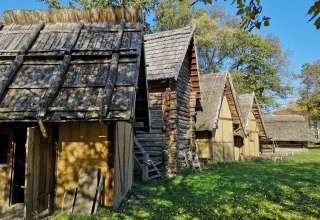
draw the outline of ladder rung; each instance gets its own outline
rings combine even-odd
[[[150,175],[149,179],[154,179],[162,176],[159,174],[151,176]]]

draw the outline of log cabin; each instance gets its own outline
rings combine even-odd
[[[242,117],[243,117],[244,129],[246,129],[248,136],[245,136],[243,142],[244,142],[240,152],[244,159],[254,157],[258,157],[260,154],[260,140],[267,140],[267,135],[264,123],[258,101],[254,93],[251,94],[243,94],[239,95],[238,100],[241,113]]]
[[[150,132],[137,134],[139,141],[151,158],[163,173],[164,175],[169,176],[177,174],[180,168],[189,166],[188,158],[187,154],[195,150],[195,146],[194,142],[195,138],[194,132],[195,120],[195,109],[196,101],[200,99],[200,92],[197,56],[195,42],[195,27],[186,27],[184,28],[150,34],[145,36],[145,44],[147,72],[149,94],[150,126]]]
[[[307,120],[301,115],[264,115],[263,117],[267,133],[270,137],[267,141],[263,141],[262,144],[267,145],[273,145],[277,150],[282,151],[299,151],[308,149],[308,142],[316,142],[313,132],[310,128]]]
[[[0,210],[2,214],[21,203],[24,208],[24,218],[32,219],[32,214],[61,207],[65,188],[76,187],[81,172],[89,167],[98,167],[104,179],[103,191],[101,205],[117,208],[131,188],[133,181],[133,133],[135,124],[140,124],[140,129],[147,130],[149,126],[145,67],[141,10],[132,8],[115,7],[81,10],[26,11],[22,10],[8,11],[3,14],[3,22],[0,26],[0,125]],[[135,118],[138,112],[146,117]]]
[[[237,100],[237,95],[229,72],[217,73],[205,74],[200,77],[200,81],[202,97],[201,102],[197,105],[196,134],[196,143],[198,156],[204,165],[209,165],[220,162],[228,162],[238,160],[240,159],[240,151],[243,144],[243,138],[247,135],[246,130],[244,130],[241,114]]]

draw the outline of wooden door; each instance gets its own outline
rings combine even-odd
[[[49,127],[46,128],[47,132],[47,138],[43,138],[40,129],[37,127],[31,127],[27,129],[26,154],[26,167],[25,190],[25,215],[28,220],[32,217],[32,213],[40,213],[48,208],[49,201],[49,197],[53,199],[54,192],[54,188],[53,184],[55,163],[55,154],[53,129]]]

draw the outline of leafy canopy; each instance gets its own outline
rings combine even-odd
[[[303,108],[307,111],[308,117],[319,117],[320,115],[320,60],[316,60],[315,62],[311,63],[307,63],[302,66],[302,70],[300,76],[299,76],[301,80],[301,86],[299,89],[299,93],[301,98],[297,101],[298,105]]]
[[[223,0],[226,1],[231,2],[231,4],[236,4],[238,9],[237,13],[235,13],[241,17],[241,28],[251,30],[254,28],[258,28],[259,30],[262,24],[265,26],[269,26],[269,24],[270,18],[266,16],[260,16],[262,13],[263,8],[260,0]],[[318,30],[319,28],[320,30],[320,0],[314,0],[314,4],[310,7],[307,13],[311,17],[308,22],[315,20],[314,24]],[[193,5],[197,3],[198,2],[203,2],[206,4],[213,4],[212,0],[196,0],[191,4]],[[179,1],[183,1],[185,0],[181,0]]]
[[[193,7],[191,2],[186,0],[182,2],[166,0],[161,0],[159,6],[156,16],[156,31],[167,30],[184,27],[188,25],[196,24],[197,49],[199,58],[199,64],[201,73],[219,72],[225,70],[231,70],[236,87],[240,93],[252,93],[253,90],[265,110],[275,106],[275,97],[286,97],[291,88],[283,83],[282,79],[289,76],[287,69],[288,59],[288,55],[282,49],[281,44],[278,38],[274,36],[263,36],[251,33],[240,28],[240,21],[234,17],[227,15],[221,7],[214,5],[207,10]]]

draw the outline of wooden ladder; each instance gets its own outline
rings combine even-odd
[[[134,159],[136,163],[142,172],[142,180],[145,181],[152,179],[158,178],[162,177],[161,173],[157,167],[158,164],[156,164],[150,159],[149,155],[142,146],[136,137],[134,135]]]
[[[197,153],[196,152],[192,152],[192,150],[189,150],[188,155],[189,153],[188,158],[191,165],[191,167],[193,171],[198,172],[202,170],[201,167],[198,157]]]

